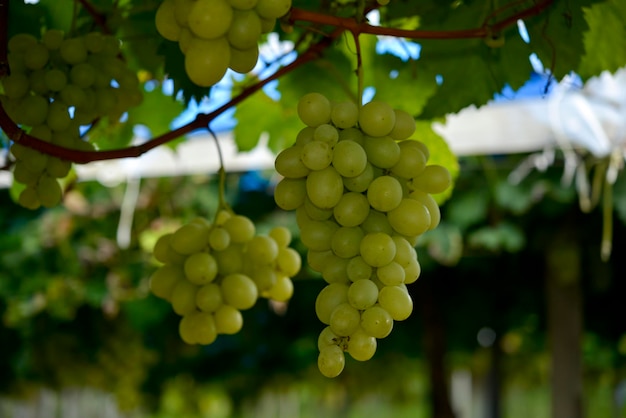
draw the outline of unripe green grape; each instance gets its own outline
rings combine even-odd
[[[60,70],[56,68],[53,68],[46,71],[44,76],[46,85],[50,91],[58,92],[62,90],[66,86],[67,82],[67,77],[65,72]]]
[[[283,149],[277,156],[274,163],[276,171],[284,177],[293,178],[302,178],[309,174],[311,170],[303,164],[300,158],[303,146],[294,145],[293,146]]]
[[[79,87],[84,89],[90,87],[95,83],[97,71],[90,63],[86,62],[82,62],[73,66],[70,71],[69,76],[71,83]]]
[[[443,192],[449,188],[452,181],[450,173],[444,166],[433,164],[426,166],[422,172],[411,180],[411,185],[413,188],[421,190],[425,192],[434,194]]]
[[[419,262],[416,258],[412,258],[408,264],[404,266],[405,278],[404,283],[409,284],[414,283],[419,277],[421,273],[421,266]]]
[[[309,142],[302,147],[300,158],[305,167],[311,170],[321,170],[329,166],[333,158],[333,151],[331,146],[329,143],[313,139],[315,140]]]
[[[334,147],[332,159],[332,163],[337,172],[344,177],[354,177],[363,173],[366,168],[368,159],[365,151],[362,146],[356,142],[348,140],[344,140],[338,142]]]
[[[413,145],[414,141],[410,140],[406,140],[398,143],[401,153],[398,162],[391,168],[391,172],[396,175],[405,179],[410,179],[416,177],[425,169],[427,162],[426,157],[422,151]]]
[[[177,24],[181,27],[188,27],[188,18],[192,8],[196,0],[174,0],[174,4],[175,6],[173,11]]]
[[[36,95],[42,95],[40,96],[48,95],[49,91],[48,87],[45,81],[45,69],[40,69],[30,72],[29,77],[30,91]],[[46,101],[49,101],[48,97],[45,97]]]
[[[415,119],[407,112],[402,110],[394,109],[395,117],[395,123],[393,128],[389,135],[392,138],[399,141],[405,140],[411,137],[416,130],[416,126]]]
[[[53,101],[48,107],[48,111],[46,120],[46,124],[54,131],[64,131],[69,128],[71,123],[71,119],[67,105],[59,101]]]
[[[384,284],[388,286],[395,285],[399,285],[405,282],[405,271],[403,267],[398,263],[392,260],[391,262],[381,267],[376,270],[376,275],[379,280]]]
[[[293,277],[300,271],[302,264],[300,255],[295,249],[288,247],[283,247],[279,249],[277,260],[277,264],[279,271],[280,271],[289,277]]]
[[[371,183],[367,191],[367,198],[372,208],[381,212],[387,212],[398,207],[403,197],[403,191],[400,182],[395,178],[391,176],[381,176],[374,179]]]
[[[376,352],[377,346],[376,338],[368,334],[363,330],[359,328],[349,336],[347,347],[347,351],[351,357],[358,361],[366,361],[372,358]]]
[[[292,235],[291,231],[287,227],[278,225],[280,226],[274,226],[267,234],[274,239],[280,248],[283,248],[288,246],[292,239]]]
[[[308,266],[315,271],[321,272],[323,268],[326,264],[326,258],[334,255],[330,249],[321,251],[311,250],[309,249],[306,254],[307,262]]]
[[[254,223],[250,219],[245,216],[235,214],[225,221],[223,225],[224,229],[228,232],[233,243],[245,243],[250,241],[254,236],[256,232]]]
[[[330,122],[331,108],[331,102],[324,96],[322,94],[313,92],[302,96],[297,105],[297,112],[300,119],[309,127],[315,127]]]
[[[379,303],[381,307],[387,311],[394,320],[399,321],[407,319],[413,311],[413,303],[411,298],[406,289],[400,286],[384,286],[379,293]]]
[[[250,267],[246,273],[254,282],[260,294],[262,294],[268,291],[275,286],[277,281],[278,277],[277,273],[272,266],[268,265],[262,265],[258,266],[254,265],[248,265]]]
[[[104,115],[112,111],[115,107],[117,103],[117,97],[113,88],[109,87],[95,89],[96,109],[99,114]]]
[[[292,297],[294,290],[293,282],[289,277],[282,275],[278,275],[277,280],[273,287],[266,292],[265,297],[272,300],[279,302],[286,302]]]
[[[414,190],[409,194],[409,198],[419,201],[425,205],[430,215],[431,221],[429,229],[433,229],[440,223],[441,217],[440,209],[437,203],[433,197],[429,194],[423,191],[419,190]]]
[[[366,136],[364,139],[363,147],[366,152],[369,161],[376,167],[389,169],[399,162],[401,151],[397,142],[388,136],[380,137]]]
[[[20,100],[17,111],[19,112],[20,118],[14,121],[21,124],[32,126],[40,125],[45,123],[48,112],[49,103],[43,96],[37,95],[30,95],[32,96],[27,96]]]
[[[430,213],[423,203],[413,199],[404,198],[396,208],[387,213],[387,218],[389,223],[396,232],[407,237],[414,237],[422,234],[429,229],[431,222]]]
[[[395,244],[392,239],[388,234],[380,232],[367,233],[363,238],[360,245],[360,254],[367,263],[373,267],[381,267],[392,261],[395,256],[396,251]]]
[[[332,148],[337,144],[339,135],[336,128],[330,124],[326,123],[316,127],[314,133],[314,140],[321,141],[326,143]]]
[[[257,45],[252,47],[244,50],[240,50],[236,48],[231,48],[230,53],[230,58],[229,67],[235,72],[242,74],[246,74],[254,69],[258,61],[259,54],[259,50]]]
[[[13,53],[24,52],[28,50],[33,48],[38,42],[37,38],[32,35],[25,33],[20,33],[12,36],[8,41],[7,48],[8,46],[8,51]]]
[[[172,291],[171,302],[174,312],[182,316],[190,313],[196,310],[196,294],[199,287],[186,280],[180,280],[175,285]]]
[[[368,188],[375,176],[375,171],[373,166],[367,161],[365,168],[362,173],[356,176],[352,177],[344,177],[343,180],[344,187],[350,191],[360,193],[365,192]]]
[[[51,156],[49,156],[46,165],[46,172],[51,176],[57,178],[63,178],[67,176],[71,169],[72,165],[70,161],[64,160]]]
[[[210,248],[216,251],[220,251],[225,249],[229,246],[231,241],[230,236],[227,230],[222,227],[218,226],[211,229],[209,233],[208,241]]]
[[[302,243],[309,249],[315,251],[323,251],[331,249],[331,243],[333,234],[338,228],[337,223],[330,221],[311,221],[300,226],[301,238]]]
[[[63,192],[59,183],[56,179],[44,173],[40,178],[37,184],[37,194],[41,205],[47,208],[51,208],[59,204],[62,198]]]
[[[375,210],[371,209],[365,221],[361,224],[361,228],[367,233],[371,233],[378,232],[384,233],[388,235],[393,235],[394,231],[387,218],[386,214]]]
[[[224,225],[234,214],[228,210],[220,209],[216,214],[214,222],[216,226],[221,226],[223,227]]]
[[[18,203],[22,206],[28,209],[33,210],[37,209],[41,206],[41,202],[40,202],[38,197],[38,193],[34,186],[28,186],[23,189],[18,198]]]
[[[191,313],[182,317],[179,322],[179,326],[178,330],[180,338],[188,345],[193,345],[198,344],[196,337],[195,326],[192,315]]]
[[[191,224],[191,223],[182,226],[175,231],[170,241],[170,244],[173,249],[180,254],[189,255],[200,251],[206,247],[208,239],[208,231],[206,227],[196,224]]]
[[[393,319],[387,310],[378,305],[374,305],[361,313],[361,327],[367,334],[379,339],[387,337],[391,333],[393,326]]]
[[[365,261],[360,255],[354,257],[350,259],[347,265],[346,272],[347,276],[350,281],[355,282],[359,280],[368,280],[372,275],[373,270],[372,266],[365,262]]]
[[[200,287],[196,292],[195,301],[197,308],[204,312],[214,313],[223,303],[223,299],[221,289],[219,285],[215,283],[209,283]]]
[[[23,57],[26,68],[33,70],[39,70],[45,67],[49,60],[50,56],[49,50],[41,43],[35,43],[32,47],[25,51]]]
[[[324,347],[320,352],[318,358],[318,368],[324,377],[332,378],[337,377],[343,370],[345,366],[345,356],[343,350],[337,346],[332,346]]]
[[[257,4],[255,8],[256,12],[263,18],[268,19],[277,19],[287,14],[291,7],[291,0],[258,0]]]
[[[164,0],[159,6],[155,15],[155,26],[160,35],[164,38],[171,41],[177,41],[179,38],[181,27],[176,19],[176,6],[174,0]]]
[[[327,167],[321,170],[311,172],[306,179],[306,186],[307,194],[313,204],[324,209],[329,209],[334,207],[339,201],[343,194],[343,181],[341,175],[332,167]]]
[[[41,173],[34,172],[29,170],[24,163],[23,160],[16,160],[13,166],[13,176],[14,180],[22,184],[27,185],[35,185],[39,179],[41,175]]]
[[[195,39],[191,42],[185,55],[185,70],[192,82],[202,87],[209,87],[219,82],[227,71],[230,61],[231,49],[225,37],[208,40],[204,39]],[[198,0],[199,3],[206,0]]]
[[[416,259],[417,255],[415,248],[411,245],[407,239],[401,236],[395,235],[391,237],[396,245],[396,254],[393,260],[403,267],[407,266],[412,260]]]
[[[330,325],[330,318],[332,313],[336,307],[343,303],[347,303],[348,300],[347,295],[349,287],[346,283],[330,283],[324,287],[316,297],[315,308],[316,315],[321,322],[327,325]]]
[[[212,343],[216,340],[218,334],[217,331],[217,327],[215,323],[214,316],[209,313],[203,312],[196,312],[192,314],[193,316],[193,326],[196,340],[198,344],[204,345],[208,345]]]
[[[154,246],[153,251],[153,255],[157,261],[168,264],[171,263],[177,264],[181,264],[185,261],[185,256],[179,254],[174,251],[170,244],[173,233],[167,233],[158,238]]]
[[[13,99],[19,99],[25,96],[29,92],[30,86],[29,78],[23,73],[14,72],[1,80],[2,85],[4,89],[4,93],[8,98]]]
[[[322,278],[328,283],[348,283],[347,273],[347,265],[349,260],[332,254],[326,257],[326,261],[324,265],[321,270]]]
[[[184,272],[179,266],[167,264],[158,268],[150,277],[149,285],[152,293],[156,296],[165,300],[170,301],[175,287],[180,281],[185,280]]]
[[[362,131],[367,135],[374,137],[383,137],[389,135],[396,123],[396,117],[393,108],[386,103],[380,101],[374,100],[362,106],[359,113],[359,125]]]
[[[364,310],[372,306],[377,302],[379,290],[375,283],[368,279],[364,279],[362,280],[357,280],[351,284],[348,290],[348,301],[352,307],[358,310]]]
[[[274,198],[277,205],[284,210],[294,210],[303,205],[307,194],[306,187],[306,180],[302,178],[293,179],[289,178],[282,178],[277,184],[274,190]]]
[[[243,274],[229,274],[223,278],[221,284],[222,294],[226,303],[240,310],[250,309],[256,302],[258,298],[258,290],[253,280],[249,277]]]
[[[303,207],[307,217],[312,220],[322,221],[330,219],[333,215],[333,209],[323,209],[318,207],[312,203],[310,199],[306,196]],[[302,209],[296,209],[296,211],[301,210]]]
[[[329,325],[334,333],[339,336],[348,336],[357,330],[360,325],[360,312],[349,303],[345,302],[335,307],[331,313],[329,320]]]
[[[363,230],[359,227],[353,226],[355,227],[341,227],[335,231],[332,237],[331,244],[331,248],[334,254],[343,258],[351,258],[358,255],[360,250],[360,242],[364,235]]]
[[[64,39],[61,44],[59,50],[62,59],[67,63],[73,65],[80,63],[86,60],[88,54],[83,38],[70,38],[68,39]]]
[[[345,227],[352,227],[357,226],[364,222],[370,211],[370,205],[366,196],[360,193],[352,192],[348,192],[343,195],[338,203],[333,209],[333,215],[338,224]]]
[[[270,19],[262,17],[261,18],[261,25],[262,34],[267,34],[273,31],[276,24],[276,19]]]
[[[224,304],[215,311],[214,316],[217,333],[231,335],[238,333],[243,328],[243,317],[240,311],[236,307]]]
[[[298,146],[303,146],[307,143],[314,140],[314,135],[315,129],[314,127],[306,126],[300,130],[296,136],[295,145]]]
[[[84,44],[88,52],[94,53],[98,53],[102,52],[105,46],[106,41],[106,37],[103,33],[99,32],[90,32],[83,37]]]
[[[72,84],[66,84],[60,91],[59,96],[63,102],[65,102],[68,106],[72,106],[79,107],[85,104],[87,99],[84,90],[81,88]]]
[[[225,275],[241,272],[244,265],[244,257],[242,251],[241,244],[231,244],[229,247],[222,251],[217,251],[213,253],[213,255],[217,261],[220,274]]]
[[[261,21],[258,14],[252,10],[248,10],[244,11],[240,10],[234,10],[232,20],[226,36],[231,46],[240,50],[244,50],[255,47],[258,47],[258,43],[261,36]]]
[[[318,337],[317,345],[320,352],[323,348],[330,346],[340,346],[344,338],[337,335],[331,330],[329,326],[326,326],[320,333]]]
[[[240,10],[249,10],[254,8],[258,2],[258,0],[228,0],[229,4],[235,9]]]
[[[353,127],[357,124],[359,115],[359,110],[357,106],[354,102],[348,101],[333,104],[331,112],[331,121],[336,127],[341,129],[345,129]]]
[[[121,44],[120,40],[112,36],[108,36],[104,35],[104,45],[100,53],[104,56],[110,59],[119,55],[120,51]]]
[[[362,146],[364,141],[364,137],[365,137],[360,129],[352,127],[352,128],[343,129],[339,133],[339,141],[352,141],[357,143]]]
[[[188,25],[192,32],[197,36],[204,39],[216,39],[226,34],[233,20],[233,10],[227,0],[197,0],[191,8],[188,18]]]
[[[42,35],[41,41],[44,46],[50,50],[55,50],[59,49],[65,36],[64,32],[62,30],[54,29],[47,29]]]
[[[246,254],[250,262],[257,264],[271,264],[277,259],[279,252],[278,244],[269,236],[257,235],[250,240],[247,246],[247,252]]]
[[[186,260],[184,264],[184,270],[187,278],[192,284],[201,285],[208,284],[216,278],[218,273],[218,267],[217,262],[213,256],[206,252],[198,252],[190,255]]]

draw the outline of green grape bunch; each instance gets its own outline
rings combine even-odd
[[[181,316],[178,333],[186,344],[208,345],[214,342],[220,334],[236,334],[243,328],[242,311],[252,308],[260,297],[281,302],[289,301],[293,293],[293,283],[291,279],[301,268],[300,254],[290,246],[291,232],[286,227],[278,226],[271,229],[267,235],[258,235],[253,222],[245,216],[236,214],[229,210],[222,209],[217,213],[213,223],[199,217],[182,226],[172,233],[161,236],[154,245],[153,254],[157,261],[163,263],[150,277],[150,287],[153,294],[171,303],[174,312]]]
[[[80,127],[90,125],[96,120],[106,117],[117,122],[128,109],[141,103],[143,98],[137,76],[119,56],[121,44],[115,37],[97,32],[75,37],[67,37],[63,31],[49,28],[39,39],[32,35],[24,33],[13,35],[8,42],[8,59],[10,74],[0,80],[0,100],[9,117],[30,135],[38,139],[71,149],[84,150],[93,150],[92,144],[82,139],[80,133]],[[58,179],[66,177],[71,168],[71,163],[24,146],[16,142],[11,145],[11,153],[16,159],[13,169],[14,180],[26,186],[18,197],[18,203],[27,208],[52,207],[58,204],[63,196]]]
[[[360,108],[353,102],[331,102],[320,93],[309,93],[301,98],[297,107],[298,116],[306,126],[298,133],[294,144],[278,153],[274,166],[282,178],[275,187],[275,201],[280,208],[295,211],[302,243],[307,247],[307,260],[310,267],[321,274],[327,285],[317,295],[315,310],[319,319],[325,326],[318,338],[318,366],[322,374],[328,377],[336,377],[344,370],[345,352],[358,361],[368,360],[375,354],[378,340],[390,335],[395,321],[406,320],[412,312],[414,306],[406,286],[418,280],[421,270],[415,247],[418,237],[440,224],[440,210],[432,194],[442,193],[451,185],[451,175],[444,166],[428,163],[430,152],[424,143],[411,138],[417,127],[411,115],[380,101],[371,101]]]
[[[157,9],[155,23],[158,32],[165,39],[177,42],[185,58],[185,71],[192,82],[203,87],[210,87],[221,80],[229,68],[235,72],[244,74],[250,72],[256,65],[259,55],[258,43],[263,35],[272,31],[277,19],[287,14],[291,7],[291,0],[164,0]]]

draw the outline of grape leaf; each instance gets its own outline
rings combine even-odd
[[[584,33],[583,38],[585,53],[581,59],[578,74],[585,78],[600,74],[604,69],[613,72],[626,64],[626,48],[615,47],[622,44],[626,38],[626,5],[624,1],[609,0],[601,4],[595,4],[588,8],[583,9],[585,19],[590,29]]]

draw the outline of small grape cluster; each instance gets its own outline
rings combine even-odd
[[[44,141],[68,148],[83,150],[93,149],[92,145],[80,138],[80,127],[92,124],[94,120],[104,117],[117,121],[130,107],[138,105],[143,99],[137,76],[118,56],[120,49],[119,41],[113,37],[96,32],[69,38],[60,30],[50,29],[43,34],[40,40],[29,34],[16,34],[8,40],[8,60],[11,74],[0,80],[3,92],[0,96],[0,100],[9,117],[30,135]],[[66,177],[71,168],[71,163],[24,146],[15,142],[11,147],[11,151],[16,160],[13,173],[15,181],[27,185],[19,197],[19,203],[26,208],[51,207],[58,204],[62,196],[62,190],[57,179]]]
[[[160,4],[155,17],[155,24],[158,31],[165,39],[178,42],[180,49],[185,56],[185,70],[191,81],[202,87],[210,87],[221,80],[229,68],[235,72],[244,74],[255,68],[259,55],[258,43],[262,35],[272,31],[277,19],[287,14],[291,7],[291,0],[165,0]]]
[[[317,296],[315,308],[318,318],[326,326],[320,334],[318,366],[323,376],[336,377],[344,368],[346,350],[355,360],[364,361],[373,357],[377,347],[377,340],[390,335],[394,321],[406,320],[412,312],[413,304],[406,285],[416,281],[421,271],[414,245],[421,234],[436,227],[440,220],[439,207],[431,194],[443,192],[450,186],[451,178],[447,168],[434,164],[427,164],[430,154],[424,143],[410,138],[416,130],[415,120],[406,112],[394,109],[382,101],[371,101],[360,108],[352,102],[331,103],[323,94],[309,93],[300,99],[297,110],[299,117],[307,126],[298,133],[295,143],[278,154],[274,166],[283,177],[275,189],[275,202],[284,210],[295,210],[302,242],[307,248],[307,261],[311,268],[320,273],[327,284]]]
[[[301,261],[299,253],[288,246],[291,241],[291,234],[288,228],[280,226],[273,227],[267,235],[258,235],[252,220],[227,210],[219,210],[213,223],[203,218],[197,218],[182,226],[172,233],[161,236],[156,242],[153,252],[155,258],[164,264],[153,273],[150,280],[150,287],[153,294],[171,303],[174,311],[182,317],[179,326],[179,334],[183,341],[191,345],[196,344],[207,345],[213,343],[219,334],[234,334],[240,331],[243,325],[242,311],[254,306],[259,297],[281,302],[285,302],[291,298],[293,291],[292,277],[300,271]]]

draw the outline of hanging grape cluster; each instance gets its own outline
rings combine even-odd
[[[341,373],[345,364],[345,351],[356,360],[365,361],[374,356],[378,340],[390,334],[394,321],[406,320],[412,312],[413,304],[406,285],[416,281],[421,271],[414,246],[418,237],[437,226],[440,220],[439,206],[430,194],[444,192],[451,183],[450,173],[443,166],[427,163],[430,154],[424,143],[410,138],[416,130],[415,120],[408,114],[379,101],[372,101],[359,108],[352,102],[332,103],[320,93],[309,93],[300,99],[297,110],[300,118],[307,126],[298,133],[295,143],[281,152],[275,160],[275,168],[283,177],[275,189],[275,201],[284,210],[295,210],[302,242],[307,248],[307,260],[311,268],[320,273],[327,284],[318,295],[315,307],[318,318],[326,326],[320,334],[318,366],[323,376],[334,377]]]
[[[288,13],[291,6],[291,0],[165,0],[160,4],[155,17],[155,24],[158,31],[165,39],[178,42],[180,49],[185,56],[185,70],[191,81],[202,87],[210,87],[221,80],[229,68],[238,73],[247,73],[255,67],[259,56],[258,43],[262,35],[272,31],[278,18]]]
[[[289,300],[293,292],[292,277],[300,271],[301,261],[299,253],[288,246],[291,241],[291,233],[286,227],[276,226],[266,235],[258,235],[252,220],[227,210],[220,210],[213,223],[203,218],[198,218],[178,228],[175,232],[163,235],[155,244],[153,252],[155,258],[164,264],[151,275],[150,286],[153,294],[171,303],[174,311],[181,316],[179,334],[183,341],[189,344],[207,345],[213,343],[219,334],[234,334],[240,331],[243,325],[242,311],[254,306],[259,297],[282,302]]]
[[[142,102],[142,96],[137,75],[119,58],[120,44],[114,37],[95,32],[83,36],[68,38],[62,31],[53,29],[45,32],[40,39],[28,34],[16,34],[8,42],[8,60],[11,73],[0,80],[2,91],[0,99],[9,117],[31,136],[67,148],[82,150],[93,150],[92,145],[80,138],[80,127],[91,124],[99,118],[107,117],[116,122],[130,108]],[[67,176],[72,163],[15,143],[11,147],[11,152],[16,159],[13,170],[14,180],[27,186],[19,195],[19,203],[24,207],[35,209],[42,205],[48,208],[57,205],[63,194],[58,179]]]

